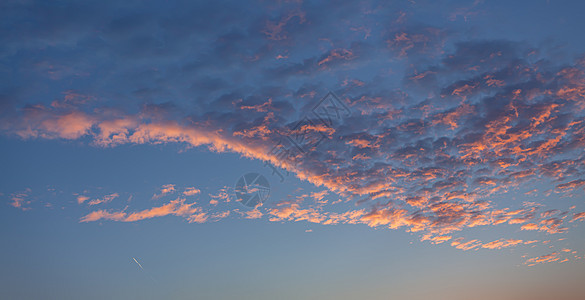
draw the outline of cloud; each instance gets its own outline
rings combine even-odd
[[[159,199],[169,194],[171,194],[175,192],[175,185],[173,184],[167,184],[162,186],[159,194],[154,194],[152,198],[153,199]]]
[[[471,240],[466,242],[462,242],[464,238],[456,238],[451,244],[451,246],[453,246],[464,251],[476,249],[476,251],[478,247],[482,246],[481,242],[477,240]]]
[[[533,266],[539,264],[545,263],[556,262],[560,260],[561,259],[560,254],[559,252],[554,252],[552,253],[532,258],[526,260],[524,264],[528,265],[529,266]]]
[[[80,219],[80,222],[92,222],[102,220],[108,220],[126,222],[134,222],[152,218],[173,215],[184,217],[190,222],[204,223],[208,218],[208,215],[199,207],[194,207],[195,203],[185,203],[185,199],[178,198],[164,205],[140,211],[128,213],[124,211],[114,211],[98,210],[90,213]]]
[[[578,221],[585,220],[585,212],[580,212],[582,213],[575,213],[572,218],[571,221],[572,222]]]
[[[276,208],[270,209],[267,214],[271,215],[269,221],[306,221],[314,223],[321,223],[326,217],[314,209],[309,208],[307,209],[301,209],[299,204],[293,203],[279,203]]]
[[[28,210],[31,208],[26,206],[31,203],[30,196],[32,189],[28,188],[21,192],[13,193],[11,196],[11,201],[10,205],[16,208],[23,210]]]
[[[45,107],[39,106],[29,107],[24,110],[25,113],[22,122],[22,127],[14,129],[14,133],[22,138],[40,138],[53,139],[57,138],[70,139],[76,139],[86,135],[94,124],[94,120],[89,116],[82,112],[76,111],[72,111],[64,113],[57,113],[53,110],[49,111]]]
[[[327,201],[328,200],[324,200],[325,196],[329,193],[327,190],[322,190],[324,191],[316,192],[312,192],[310,196],[313,198],[316,203],[326,203]]]
[[[299,24],[305,23],[305,13],[301,10],[289,11],[286,15],[281,17],[279,21],[276,22],[272,21],[267,21],[265,29],[262,31],[266,36],[267,39],[276,41],[283,40],[289,38],[285,30],[285,26],[294,19],[297,19]]]
[[[558,189],[563,191],[572,190],[574,189],[585,185],[585,180],[581,179],[577,179],[563,184],[559,184],[555,187]]]
[[[524,242],[522,240],[518,240],[510,239],[505,240],[501,239],[502,240],[498,240],[483,244],[481,248],[492,249],[500,249],[504,248],[513,247],[517,245],[521,244]]]
[[[108,203],[112,201],[114,199],[120,196],[119,195],[118,193],[113,193],[108,195],[107,195],[99,199],[95,199],[88,202],[89,205],[91,206],[104,203]],[[80,197],[82,197],[81,199],[83,200],[84,198],[84,196],[79,196],[78,199],[78,203],[82,203],[84,202],[82,201],[80,202]]]
[[[77,199],[78,204],[81,204],[90,199],[89,197],[82,195],[78,195],[76,199]]]
[[[390,33],[386,41],[387,47],[393,51],[398,57],[404,57],[422,54],[433,55],[440,51],[443,41],[446,36],[445,30],[430,26],[409,26]]]
[[[260,4],[238,3],[228,7],[218,4],[189,4],[182,10],[148,10],[137,13],[119,5],[73,5],[67,9],[50,5],[44,10],[30,10],[30,3],[0,13],[12,32],[1,37],[0,59],[20,66],[3,71],[11,80],[3,82],[0,105],[0,131],[5,135],[26,139],[60,139],[104,147],[177,143],[187,148],[204,147],[214,152],[230,152],[279,167],[324,190],[307,196],[313,203],[284,202],[246,216],[256,217],[261,214],[274,221],[306,221],[325,224],[360,224],[419,233],[422,239],[437,243],[449,241],[460,249],[504,247],[509,240],[500,240],[484,244],[476,239],[459,240],[456,234],[475,227],[503,226],[552,234],[566,232],[565,222],[582,220],[582,216],[563,217],[564,197],[557,201],[559,213],[540,206],[526,207],[501,198],[505,193],[533,186],[530,182],[538,179],[538,190],[530,200],[544,204],[544,189],[567,196],[583,194],[585,159],[581,153],[585,145],[585,59],[562,60],[546,47],[502,39],[469,38],[454,28],[416,22],[394,2],[379,5],[375,11],[350,2],[335,5],[291,3],[281,3],[268,11]],[[176,210],[188,204],[174,202],[156,209],[134,212],[98,210],[82,220],[143,220],[154,216],[181,215]],[[360,206],[356,209],[330,210],[324,195],[333,195]],[[230,201],[230,187],[209,196],[214,207]],[[301,151],[292,143],[306,141],[304,134],[316,136],[319,143]],[[177,192],[175,185],[168,184],[152,197],[158,199]],[[184,215],[200,223],[211,216],[194,211]],[[472,16],[474,7],[454,11],[452,18]],[[26,207],[28,198],[13,196],[13,207]],[[22,16],[36,20],[31,26],[17,26]],[[331,88],[340,99],[326,102],[327,88]],[[183,189],[182,196],[199,194],[198,188]],[[77,196],[78,203],[92,203],[87,196]],[[94,204],[111,201],[104,198],[92,200]]]
[[[362,94],[351,108],[363,114],[337,120],[337,127],[331,130],[317,119],[315,125],[302,129],[311,132],[322,132],[321,128],[328,128],[321,150],[305,156],[297,152],[287,160],[270,150],[290,124],[264,108],[252,110],[259,116],[248,123],[236,112],[225,112],[221,117],[201,119],[196,116],[178,118],[174,109],[163,106],[145,106],[140,113],[127,115],[98,109],[92,114],[81,112],[76,108],[58,109],[41,105],[29,106],[21,111],[23,118],[3,127],[23,138],[53,138],[74,139],[90,137],[95,145],[109,147],[124,144],[184,143],[190,146],[206,145],[213,151],[239,153],[243,156],[263,160],[296,173],[298,177],[336,193],[364,196],[372,202],[377,199],[392,198],[386,207],[373,207],[360,220],[371,227],[386,226],[393,229],[405,227],[414,232],[424,229],[440,237],[470,227],[502,223],[523,224],[522,230],[539,230],[551,233],[565,231],[561,219],[534,220],[533,214],[527,210],[512,218],[494,209],[494,204],[482,199],[505,190],[535,176],[547,176],[552,180],[559,180],[559,174],[570,174],[571,169],[581,165],[582,158],[559,160],[554,153],[558,152],[570,157],[577,152],[575,144],[583,143],[582,133],[585,129],[580,113],[572,99],[549,101],[546,90],[537,91],[535,86],[525,95],[515,87],[518,83],[512,80],[513,87],[480,83],[481,78],[502,78],[498,72],[490,71],[491,75],[477,76],[468,80],[475,87],[484,89],[489,96],[479,98],[480,93],[473,90],[449,87],[443,97],[466,100],[463,104],[453,103],[454,107],[443,108],[426,104],[429,110],[421,121],[399,116],[384,122],[385,131],[394,134],[363,133],[372,121],[378,122],[379,111],[361,109],[361,106],[378,103]],[[310,210],[293,205],[276,208],[271,212],[275,220],[300,219],[322,222],[327,219]],[[573,85],[580,84],[581,73],[562,68],[544,85],[554,89],[567,80]],[[454,72],[467,63],[448,58],[443,61],[444,67]],[[404,116],[415,116],[423,106],[403,104]],[[175,192],[175,185],[166,185],[152,197],[156,199]],[[576,179],[557,186],[558,191],[580,186],[582,179]],[[456,51],[480,51],[476,44],[461,44]],[[239,107],[260,107],[268,102],[271,107],[280,107],[276,100]],[[495,41],[489,46],[496,49],[515,46]],[[212,197],[212,204],[217,204],[218,199],[230,200],[225,196]],[[260,127],[262,134],[239,134],[243,132],[258,132]],[[360,89],[364,91],[371,86],[366,82]],[[433,127],[435,138],[428,135]],[[346,160],[361,155],[359,160]],[[497,59],[510,62],[505,56]],[[501,67],[507,69],[507,65],[502,62]],[[352,163],[342,164],[343,159]],[[540,101],[531,101],[539,96]]]
[[[80,222],[90,222],[97,221],[103,219],[105,220],[122,221],[125,219],[126,215],[124,212],[109,212],[105,210],[98,210],[90,213],[80,219]]]
[[[238,210],[235,211],[238,213],[246,219],[261,219],[264,214],[264,213],[260,211],[258,207],[255,207],[254,209],[242,212]]]
[[[199,189],[192,187],[188,187],[183,191],[183,195],[188,196],[193,196],[199,194],[201,191]]]
[[[231,196],[229,195],[233,194],[233,188],[229,187],[226,186],[218,190],[219,191],[215,194],[209,194],[210,198],[211,196],[210,204],[215,205],[217,205],[220,201],[226,203],[231,202]]]
[[[440,244],[448,241],[452,239],[452,236],[436,236],[428,238],[430,239],[433,244]],[[424,238],[423,239],[424,241]]]

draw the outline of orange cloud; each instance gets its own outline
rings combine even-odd
[[[522,240],[506,239],[508,240],[500,239],[502,240],[498,240],[487,243],[482,245],[482,248],[491,249],[499,249],[511,247],[524,243],[523,242]]]
[[[274,109],[272,106],[272,99],[270,98],[269,97],[268,101],[262,104],[250,106],[241,106],[240,109],[247,110],[253,110],[259,112],[268,112],[269,109]]]
[[[273,40],[277,41],[281,40],[288,39],[288,35],[284,29],[288,22],[296,16],[299,20],[299,24],[305,23],[305,12],[300,10],[296,10],[290,12],[285,16],[281,18],[278,22],[268,21],[266,23],[266,28],[261,32],[266,35],[269,40]]]
[[[118,193],[112,193],[114,194],[107,195],[100,199],[96,199],[92,200],[88,203],[90,206],[99,204],[103,203],[107,203],[120,196],[119,195]],[[78,198],[78,203],[79,201],[79,196]]]
[[[524,264],[526,264],[529,266],[533,266],[537,264],[559,261],[561,257],[559,252],[553,252],[553,253],[541,256],[528,259]]]
[[[575,213],[572,218],[571,222],[580,221],[585,220],[585,212],[580,212],[582,213]]]
[[[581,179],[577,179],[579,180],[574,180],[566,183],[557,185],[556,188],[560,190],[572,190],[585,185],[585,180]]]
[[[521,227],[521,230],[538,230],[539,228],[539,226],[537,224],[533,223],[529,223],[524,225]]]
[[[268,210],[268,214],[272,216],[269,220],[272,221],[301,221],[305,220],[309,222],[316,223],[320,223],[325,220],[326,216],[320,213],[313,208],[301,209],[298,203],[279,203],[276,208]]]
[[[90,213],[80,219],[80,222],[90,222],[97,221],[103,219],[105,220],[122,221],[125,219],[126,214],[123,212],[109,212],[105,210],[99,210]]]
[[[47,109],[43,106],[37,105],[26,110],[21,124],[13,124],[13,126],[19,126],[13,131],[22,138],[35,138],[39,137],[49,139],[59,138],[68,139],[76,139],[89,133],[96,120],[82,112],[76,111],[71,111],[64,113],[58,113]]]
[[[185,217],[190,222],[196,222],[201,223],[207,221],[208,215],[202,211],[201,207],[194,207],[195,203],[185,203],[185,199],[179,198],[161,206],[132,213],[127,213],[123,211],[119,211],[109,212],[105,210],[100,210],[92,212],[80,219],[80,222],[88,222],[97,221],[102,219],[109,220],[127,222],[133,222],[162,216],[173,215]]]
[[[327,190],[322,190],[324,191],[316,192],[312,192],[310,196],[313,198],[316,203],[326,203],[327,201],[328,200],[323,200],[325,196],[329,193]]]
[[[79,195],[78,197],[77,195],[77,200],[78,204],[81,204],[90,199],[89,197],[81,195]]]
[[[153,199],[158,199],[165,196],[165,195],[170,194],[175,192],[175,185],[173,184],[165,184],[167,185],[163,185],[161,189],[159,194],[154,194],[152,198]]]
[[[404,209],[392,209],[388,208],[386,209],[376,209],[368,213],[361,217],[361,221],[371,227],[376,227],[382,225],[387,225],[390,229],[395,229],[409,224],[407,216],[408,216],[408,211]]]
[[[214,205],[218,204],[220,200],[226,203],[230,202],[230,193],[233,192],[230,187],[223,187],[216,193],[218,194],[210,194],[208,195],[212,198],[209,203]]]
[[[451,243],[451,246],[453,246],[457,248],[465,251],[475,249],[481,246],[482,244],[480,241],[476,240],[471,240],[467,242],[463,243],[461,242],[465,239],[461,237],[456,239]]]
[[[351,60],[356,58],[355,54],[350,50],[346,49],[334,49],[329,52],[328,56],[324,58],[318,62],[318,65],[321,66],[330,62],[342,60]]]
[[[31,192],[31,190],[29,187],[22,192],[14,193],[11,198],[12,202],[9,204],[12,206],[19,209],[26,210],[31,209],[29,208],[24,206],[30,204],[31,202],[32,201],[28,200]]]
[[[263,121],[224,123],[225,119],[216,120],[193,117],[177,120],[170,114],[143,111],[132,116],[96,109],[91,113],[80,112],[70,105],[57,104],[51,107],[27,106],[23,111],[23,117],[12,124],[1,124],[25,139],[35,137],[73,139],[83,137],[93,138],[93,144],[106,147],[124,144],[142,144],[183,143],[189,147],[204,145],[217,152],[231,151],[246,157],[266,161],[296,174],[298,178],[345,197],[360,196],[364,202],[379,203],[392,200],[386,204],[342,213],[324,212],[325,202],[322,193],[311,195],[317,201],[317,207],[303,207],[299,204],[281,204],[265,213],[273,220],[308,220],[325,224],[360,223],[373,227],[404,228],[411,232],[422,232],[423,237],[437,243],[454,232],[477,226],[522,224],[521,230],[535,230],[551,233],[564,232],[563,222],[571,217],[548,211],[543,213],[528,209],[512,211],[496,207],[499,203],[489,201],[491,195],[504,192],[529,178],[545,176],[553,181],[580,176],[583,162],[569,156],[585,143],[585,124],[580,116],[572,113],[579,109],[567,99],[557,99],[551,103],[536,97],[572,97],[583,84],[582,73],[567,69],[559,73],[557,79],[540,78],[550,90],[508,88],[505,81],[496,81],[497,75],[484,75],[479,79],[460,80],[438,92],[450,101],[429,100],[419,106],[407,107],[408,94],[402,92],[392,95],[393,101],[382,95],[359,95],[351,106],[363,116],[364,123],[351,121],[333,129],[319,123],[302,127],[298,130],[324,133],[331,138],[323,151],[315,151],[303,161],[294,164],[269,151],[275,135],[281,131],[275,127],[289,121],[276,118],[271,110],[280,104],[271,98],[262,104],[238,107],[250,113],[266,113]],[[401,32],[393,35],[393,45],[406,52],[413,51],[412,47],[424,46],[432,35]],[[478,105],[475,96],[488,86],[490,95],[497,91],[497,99],[488,108]],[[323,65],[353,57],[353,52],[333,50],[319,62]],[[585,185],[582,178],[556,185],[554,191],[570,191]],[[164,215],[169,206],[154,211],[123,215],[124,219],[129,218],[141,219],[151,214]],[[229,193],[210,195],[212,205],[230,201]],[[423,81],[434,72],[438,77],[443,72],[438,68],[429,73],[422,70],[414,79]],[[166,185],[155,198],[175,192],[175,185]],[[499,240],[483,245],[486,249],[504,247],[503,241]],[[200,193],[196,188],[188,188],[181,193],[190,196]],[[477,248],[477,242],[470,243],[455,242],[456,246]],[[346,86],[367,89],[370,84],[363,82],[352,84]],[[13,206],[23,207],[27,200],[16,197]],[[119,218],[120,214],[102,212],[103,218]],[[90,201],[90,205],[111,201],[104,198]],[[80,195],[76,200],[83,204],[90,199]],[[301,95],[315,96],[315,91],[303,91]],[[538,79],[535,70],[523,70]],[[583,216],[576,214],[571,221],[582,220]],[[380,126],[380,130],[368,130],[371,125]],[[196,219],[201,222],[208,216],[200,215]],[[474,68],[473,62],[461,69]],[[563,160],[553,153],[563,153]],[[452,101],[459,97],[466,101]],[[99,217],[98,213],[88,219]]]
[[[183,195],[188,196],[192,196],[200,193],[201,191],[199,189],[192,187],[187,187],[183,193]]]
[[[362,139],[352,139],[354,140],[347,141],[346,144],[352,145],[352,146],[360,148],[367,148],[372,147],[371,143],[369,141]]]
[[[247,219],[258,219],[262,217],[263,215],[263,213],[258,210],[258,207],[253,208],[255,209],[248,211],[240,213]]]
[[[434,244],[439,244],[443,243],[452,239],[452,236],[434,236],[436,237],[432,237],[426,238],[429,240]],[[425,238],[424,236],[422,240],[425,240]]]

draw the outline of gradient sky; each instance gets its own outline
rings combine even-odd
[[[585,39],[583,35],[585,2],[544,0],[522,1],[302,1],[5,1],[0,6],[0,299],[554,299],[585,299]],[[249,172],[262,174],[270,184],[270,196],[255,208],[241,205],[234,190],[238,179]]]

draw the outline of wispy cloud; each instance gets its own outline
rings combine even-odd
[[[104,203],[108,203],[112,201],[114,199],[119,197],[119,194],[117,193],[113,193],[98,199],[95,199],[91,200],[87,203],[91,206],[100,204]],[[78,201],[79,203],[80,199],[78,196]],[[82,197],[84,196],[79,196]]]
[[[498,240],[487,243],[482,245],[482,248],[491,249],[499,249],[512,247],[523,244],[523,240],[519,240],[507,239],[508,240],[500,239],[502,240]]]
[[[124,211],[116,211],[98,210],[90,213],[80,219],[80,222],[90,222],[102,220],[108,220],[126,222],[133,222],[158,217],[173,215],[184,217],[190,222],[195,222],[200,223],[204,222],[208,219],[208,215],[199,207],[196,207],[194,202],[192,203],[185,203],[185,199],[179,198],[163,205],[140,211],[128,213]]]
[[[159,199],[169,194],[171,194],[175,192],[175,185],[173,184],[166,184],[162,186],[159,193],[152,196],[152,199]]]
[[[193,196],[199,194],[200,194],[201,191],[199,189],[192,187],[188,187],[183,191],[183,195],[188,196]]]
[[[10,204],[14,207],[23,210],[29,210],[30,208],[26,206],[31,203],[30,196],[30,195],[32,191],[29,187],[23,191],[17,193],[13,193],[10,198],[12,202]]]
[[[78,195],[76,199],[77,199],[78,204],[81,204],[90,199],[88,196],[82,195]]]

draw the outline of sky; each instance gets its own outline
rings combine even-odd
[[[584,299],[585,293],[585,73],[584,2],[555,0],[391,1],[6,1],[0,3],[0,297],[4,299],[541,299]]]

